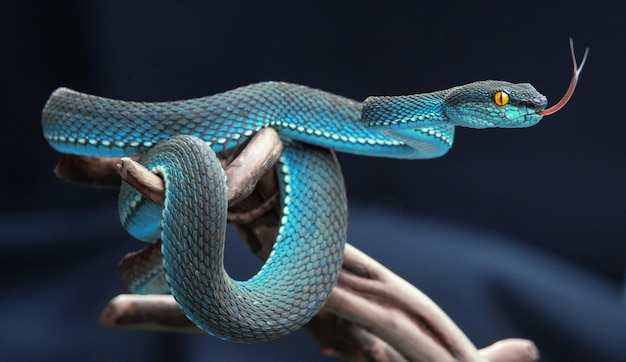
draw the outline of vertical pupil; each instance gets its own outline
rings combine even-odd
[[[494,99],[496,104],[498,105],[502,105],[506,104],[506,94],[502,91],[498,91],[495,95]]]

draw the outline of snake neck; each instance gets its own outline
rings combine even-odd
[[[436,92],[403,96],[377,96],[369,97],[363,102],[361,120],[366,128],[385,135],[402,142],[413,150],[413,158],[419,158],[423,159],[440,157],[446,153],[452,146],[454,135],[454,126],[446,115],[444,109],[445,98],[448,91],[438,91]]]
[[[444,102],[447,91],[438,91],[436,92],[403,96],[373,96],[369,97],[363,102],[361,119],[366,127],[375,128],[399,128],[401,129],[426,127],[436,123],[449,121],[445,115],[443,109]]]

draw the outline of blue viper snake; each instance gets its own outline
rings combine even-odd
[[[163,177],[167,189],[163,207],[146,200],[129,186],[123,184],[119,204],[120,219],[131,235],[146,242],[161,239],[166,286],[160,290],[141,284],[131,289],[135,292],[155,291],[172,293],[188,318],[209,334],[225,339],[242,342],[255,342],[278,338],[299,328],[314,316],[323,305],[336,282],[340,270],[347,229],[347,204],[342,176],[333,151],[380,157],[422,159],[442,156],[452,147],[455,126],[478,128],[522,128],[537,124],[543,117],[560,109],[572,94],[586,57],[578,68],[574,59],[574,76],[564,100],[546,110],[547,99],[530,84],[517,84],[501,81],[480,81],[440,91],[406,96],[369,97],[363,103],[309,87],[281,82],[262,82],[202,98],[169,102],[127,102],[84,94],[60,87],[49,98],[43,110],[42,123],[44,136],[53,148],[63,153],[104,157],[141,156],[141,163]],[[276,167],[281,193],[281,219],[274,249],[260,271],[247,281],[232,280],[224,269],[223,258],[227,208],[225,175],[218,158],[227,155],[264,127],[273,127],[278,133],[285,146]]]

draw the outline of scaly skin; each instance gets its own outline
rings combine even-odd
[[[142,164],[163,176],[167,188],[164,208],[147,201],[126,185],[120,193],[120,218],[131,234],[142,240],[162,239],[163,265],[170,290],[187,316],[203,330],[221,338],[242,342],[255,342],[277,338],[300,328],[323,306],[336,281],[340,269],[347,228],[347,204],[342,176],[333,152],[326,149],[371,156],[399,158],[434,158],[444,154],[453,146],[454,126],[479,127],[529,127],[543,118],[536,113],[545,108],[546,98],[529,85],[495,81],[483,81],[430,93],[393,97],[371,97],[361,103],[322,91],[288,83],[270,82],[255,84],[207,97],[182,101],[153,103],[125,102],[87,95],[61,88],[52,94],[43,111],[42,121],[44,136],[53,147],[61,152],[90,156],[113,157],[142,155]],[[215,155],[226,155],[263,127],[274,127],[286,146],[276,168],[281,190],[282,214],[277,240],[272,253],[259,273],[248,281],[233,281],[223,268],[223,248],[227,206],[224,174]],[[505,91],[511,99],[507,105],[496,105],[493,100],[497,91]]]

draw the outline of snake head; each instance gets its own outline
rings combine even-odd
[[[529,83],[514,84],[509,82],[488,80],[476,82],[452,88],[448,92],[443,103],[443,112],[451,123],[455,125],[473,128],[523,128],[532,126],[538,123],[544,116],[537,113],[546,108],[547,98],[541,94]]]

